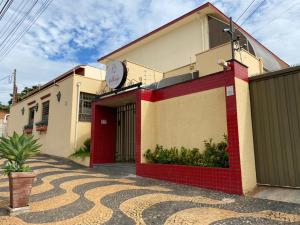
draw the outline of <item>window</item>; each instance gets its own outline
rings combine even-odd
[[[29,107],[29,116],[28,125],[33,125],[34,121],[35,107],[31,107],[30,109]]]
[[[85,93],[81,92],[80,95],[79,112],[79,121],[91,121],[91,112],[92,102],[96,97],[96,95],[92,94]]]
[[[42,105],[42,122],[47,123],[48,123],[49,111],[49,101],[45,101],[47,102],[43,102]]]

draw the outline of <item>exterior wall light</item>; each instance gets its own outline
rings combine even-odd
[[[36,103],[35,108],[36,113],[37,112],[39,107],[38,103]]]
[[[25,110],[24,106],[21,110],[22,115],[24,115]]]
[[[60,91],[56,94],[57,100],[59,103],[61,99],[61,92]]]

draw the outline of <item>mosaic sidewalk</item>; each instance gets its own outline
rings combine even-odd
[[[41,155],[31,160],[29,164],[38,174],[31,194],[30,212],[14,217],[7,216],[5,207],[8,203],[8,180],[5,176],[0,176],[0,225],[9,225],[41,224],[46,225],[72,225],[79,224],[83,225],[114,224],[118,225],[133,224],[152,224],[179,225],[197,224],[201,225],[212,224],[218,225],[225,224],[300,224],[300,205],[244,197],[181,185],[174,184],[156,180],[137,177],[125,172],[105,167],[96,169],[86,169],[72,162],[58,158]],[[1,166],[4,161],[0,160]]]

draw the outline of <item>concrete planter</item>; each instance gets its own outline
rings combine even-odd
[[[13,208],[18,208],[27,207],[29,203],[29,198],[31,191],[33,182],[36,176],[37,175],[33,172],[13,172],[9,174],[9,180],[10,200],[10,207]]]

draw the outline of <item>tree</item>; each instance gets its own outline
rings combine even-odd
[[[9,106],[7,105],[3,105],[0,101],[0,110],[9,110]]]
[[[30,87],[26,87],[20,92],[22,93],[17,93],[17,101],[19,101],[23,100],[26,96],[28,94],[38,88],[40,86],[33,85],[35,86]],[[10,94],[11,98],[8,102],[9,106],[10,105],[12,104],[12,100],[13,94]]]

